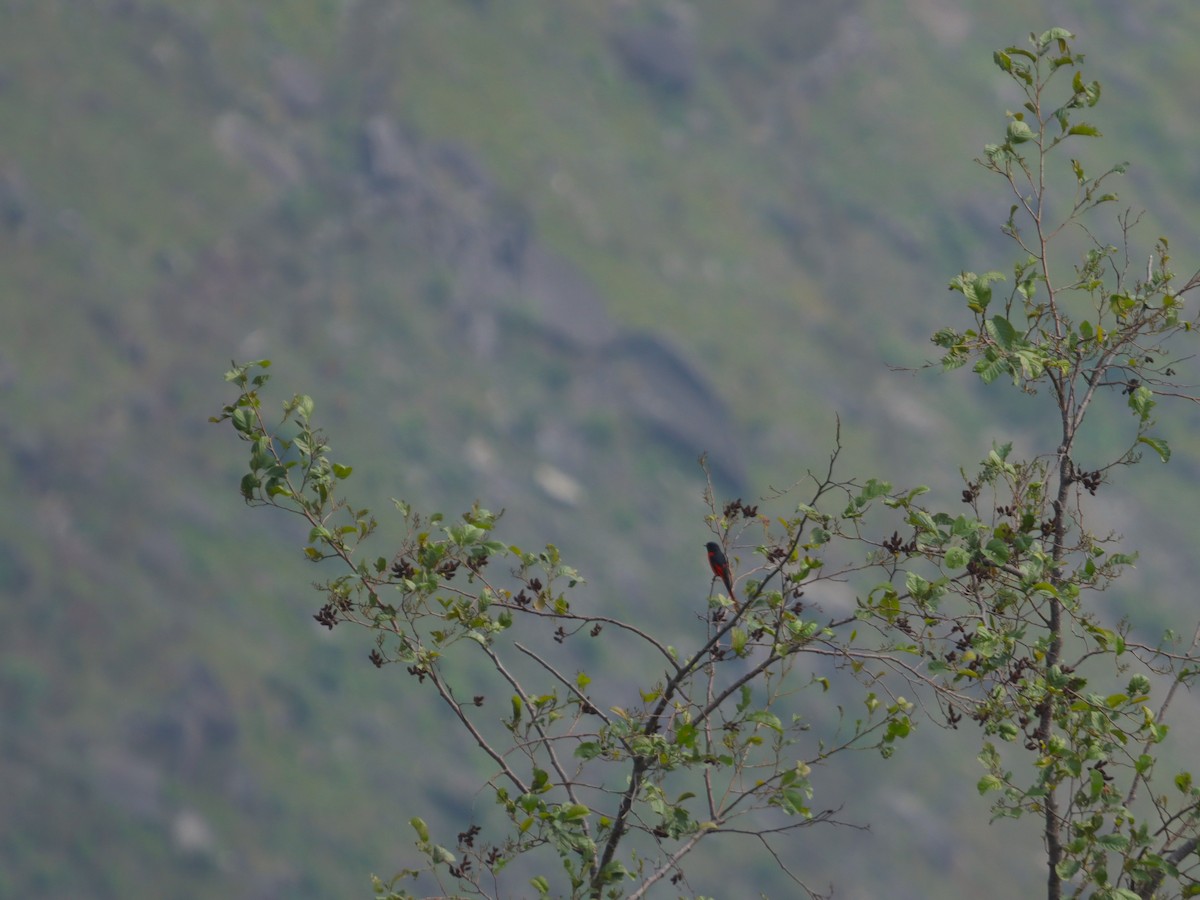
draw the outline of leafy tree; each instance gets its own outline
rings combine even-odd
[[[995,55],[996,64],[1025,92],[1024,108],[1009,114],[1004,140],[986,148],[980,164],[1005,182],[1015,200],[1003,230],[1019,250],[1010,288],[1001,272],[962,273],[951,281],[972,324],[935,333],[945,371],[967,365],[985,382],[1009,380],[1059,428],[1053,446],[1020,460],[1008,444],[991,449],[951,510],[925,504],[926,488],[898,491],[884,481],[844,479],[835,474],[841,439],[799,503],[792,494],[774,495],[770,517],[739,499],[719,507],[709,489],[707,526],[726,548],[753,548],[734,592],[709,592],[706,633],[691,646],[675,647],[634,620],[590,612],[596,605],[571,602],[582,579],[552,545],[532,552],[501,541],[499,517],[477,506],[453,520],[394,502],[402,532],[381,556],[365,551],[378,528],[375,515],[342,496],[352,468],[333,461],[308,396],[293,396],[278,421],[263,410],[268,360],[234,366],[226,376],[239,393],[214,421],[229,421],[251,450],[240,490],[249,505],[281,508],[307,523],[306,557],[338,565],[315,619],[328,628],[354,623],[372,633],[375,666],[396,664],[444,705],[489,762],[500,825],[466,824],[453,841],[437,838],[421,818],[411,819],[421,863],[375,885],[380,897],[399,898],[431,878],[446,895],[502,896],[529,882],[543,896],[640,897],[662,880],[681,881],[690,852],[727,834],[751,835],[812,897],[817,894],[785,863],[778,844],[794,830],[834,820],[835,811],[811,807],[820,764],[849,749],[873,748],[888,757],[913,726],[911,692],[952,727],[971,720],[982,732],[980,792],[992,796],[994,816],[1038,821],[1047,855],[1047,898],[1193,896],[1200,793],[1188,772],[1166,769],[1167,708],[1196,672],[1196,642],[1142,640],[1128,622],[1108,623],[1093,599],[1135,561],[1113,535],[1097,535],[1089,523],[1090,499],[1147,450],[1166,462],[1170,448],[1153,427],[1157,399],[1184,394],[1174,380],[1172,341],[1193,331],[1182,300],[1200,276],[1176,288],[1165,239],[1159,239],[1144,274],[1130,248],[1136,216],[1119,215],[1120,247],[1102,241],[1088,224],[1093,213],[1117,200],[1107,187],[1124,166],[1090,177],[1066,149],[1100,132],[1077,116],[1100,101],[1100,85],[1084,80],[1071,33],[1054,29]],[[1114,400],[1133,413],[1129,441],[1116,449],[1080,442],[1080,429],[1091,410]],[[830,615],[819,604],[825,582],[851,577],[866,586],[852,615]],[[601,668],[581,672],[565,648],[602,641]],[[650,660],[658,675],[631,693],[624,658]],[[1058,247],[1078,234],[1088,242],[1083,258],[1067,271]],[[859,690],[861,715],[846,715],[831,697]]]
[[[1007,379],[1058,426],[1055,443],[1027,459],[1014,459],[1010,443],[992,450],[962,491],[966,512],[905,505],[911,535],[888,581],[869,596],[863,610],[879,623],[893,653],[910,652],[926,660],[920,679],[934,690],[951,725],[966,717],[978,724],[985,738],[980,758],[987,770],[978,790],[991,796],[996,817],[1040,816],[1047,859],[1047,896],[1151,897],[1169,881],[1186,897],[1197,893],[1194,872],[1200,794],[1188,772],[1167,772],[1161,749],[1170,732],[1164,716],[1178,688],[1194,679],[1199,633],[1183,648],[1173,633],[1154,644],[1137,638],[1129,622],[1107,623],[1095,600],[1135,560],[1114,535],[1097,534],[1089,521],[1089,500],[1146,451],[1165,462],[1171,457],[1167,442],[1154,432],[1156,400],[1185,393],[1174,381],[1173,339],[1192,332],[1195,319],[1184,315],[1183,294],[1200,284],[1200,275],[1177,287],[1164,237],[1158,240],[1147,264],[1130,249],[1136,216],[1119,214],[1120,247],[1100,239],[1089,224],[1090,213],[1117,200],[1108,183],[1126,169],[1119,164],[1092,178],[1075,158],[1062,158],[1077,141],[1100,136],[1097,128],[1077,117],[1100,101],[1100,83],[1084,80],[1069,31],[1054,29],[995,54],[996,65],[1021,88],[1026,102],[1009,115],[1003,142],[986,146],[980,165],[1005,182],[1014,199],[1003,231],[1019,249],[1008,290],[1001,272],[962,273],[950,283],[974,321],[968,330],[943,329],[934,336],[947,371],[969,363],[983,382]],[[1080,445],[1081,428],[1094,407],[1114,400],[1127,406],[1133,420],[1126,446]],[[1075,233],[1087,241],[1083,257],[1069,269],[1057,247]]]
[[[799,712],[794,694],[801,687],[827,691],[827,678],[794,674],[798,661],[811,654],[850,663],[866,676],[864,651],[853,645],[854,616],[828,622],[804,607],[801,588],[831,577],[801,546],[805,535],[822,543],[830,524],[852,522],[882,487],[872,481],[863,489],[834,481],[832,469],[815,480],[812,500],[786,523],[783,542],[764,534],[766,562],[758,579],[746,581],[741,599],[717,593],[709,597],[708,631],[690,648],[670,646],[635,622],[575,609],[569,595],[583,580],[552,545],[533,553],[497,540],[497,516],[477,506],[455,520],[418,514],[402,501],[394,505],[407,531],[388,556],[368,557],[359,551],[378,525],[370,510],[351,507],[339,494],[352,469],[330,460],[327,440],[312,426],[313,400],[299,395],[285,405],[280,423],[266,422],[259,392],[268,380],[266,360],[234,367],[226,376],[241,393],[222,415],[250,445],[250,462],[240,488],[249,505],[277,507],[302,517],[310,528],[305,553],[311,561],[337,560],[344,571],[320,586],[327,599],[314,618],[328,628],[351,622],[374,633],[373,664],[401,663],[418,684],[434,692],[496,769],[489,786],[509,826],[494,838],[467,822],[451,848],[435,840],[423,819],[411,820],[425,864],[375,886],[381,897],[408,897],[404,884],[428,872],[447,894],[498,895],[513,891],[504,877],[516,859],[531,858],[520,870],[541,896],[604,896],[641,896],[661,878],[682,879],[682,862],[701,842],[726,834],[754,834],[771,854],[776,840],[796,829],[833,819],[833,811],[811,809],[813,768],[850,748],[874,747],[886,754],[910,730],[910,702],[866,691],[861,715],[850,722],[832,714],[817,722]],[[569,670],[555,647],[602,639],[612,664],[602,673]],[[756,509],[736,501],[709,515],[710,526],[722,537],[763,526]],[[620,659],[650,659],[662,675],[637,689],[638,705],[622,706],[631,672]],[[473,657],[490,671],[483,694],[463,690]],[[840,516],[817,512],[817,504],[836,497],[845,510]],[[562,865],[550,867],[540,858],[555,854]]]

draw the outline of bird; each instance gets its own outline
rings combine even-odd
[[[725,555],[718,544],[710,541],[706,544],[707,558],[714,577],[721,579],[731,598],[736,602],[729,563]]]

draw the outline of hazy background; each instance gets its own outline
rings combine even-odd
[[[955,376],[890,372],[928,359],[935,327],[965,324],[945,286],[960,269],[1010,271],[1012,256],[998,232],[1010,204],[1003,186],[971,162],[1019,100],[991,63],[991,51],[1058,24],[1075,31],[1105,98],[1088,116],[1107,136],[1081,157],[1090,170],[1128,158],[1121,207],[1147,208],[1140,239],[1170,236],[1181,276],[1198,267],[1200,7],[1188,0],[955,2],[948,0],[707,0],[703,2],[274,0],[0,0],[0,476],[7,509],[0,530],[0,897],[316,898],[370,896],[369,877],[412,863],[410,815],[462,826],[488,798],[474,793],[487,771],[412,678],[367,663],[368,635],[320,629],[298,527],[282,516],[246,511],[237,493],[244,448],[206,419],[234,396],[220,378],[232,359],[271,357],[277,397],[309,392],[340,461],[354,465],[350,494],[382,517],[377,553],[399,536],[389,497],[454,514],[474,499],[505,513],[504,539],[532,547],[554,541],[590,581],[578,598],[689,640],[708,589],[698,455],[706,450],[721,495],[752,500],[825,464],[840,414],[849,473],[931,486],[945,499],[997,437],[1040,450],[1032,403]],[[872,829],[801,831],[790,862],[813,886],[836,884],[838,897],[1023,896],[1044,880],[1027,823],[988,825],[972,733],[944,735],[926,723],[890,763],[835,767],[819,781],[816,802]],[[1130,615],[1147,634],[1195,613],[1195,411],[1178,406],[1162,429],[1176,452],[1169,467],[1150,460],[1097,498],[1099,513],[1144,556],[1105,614]],[[770,869],[744,869],[748,846],[728,844],[697,861],[692,890],[715,896],[791,895]],[[1115,397],[1090,434],[1124,446],[1133,424]],[[1175,708],[1183,735],[1197,730],[1190,697]]]

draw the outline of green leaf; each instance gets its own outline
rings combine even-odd
[[[1045,370],[1045,360],[1040,350],[1034,350],[1018,349],[1015,354],[1021,365],[1021,373],[1026,379],[1031,380],[1039,378]]]
[[[982,795],[994,790],[1001,790],[1003,787],[1003,782],[996,776],[989,774],[980,778],[977,784],[978,793]]]
[[[1098,137],[1102,136],[1101,132],[1092,125],[1085,123],[1077,123],[1069,128],[1066,133],[1069,135],[1076,135]]]
[[[989,334],[1004,350],[1011,350],[1018,341],[1018,332],[1005,317],[996,314],[985,324]]]
[[[883,739],[884,741],[889,743],[893,742],[898,738],[902,739],[907,737],[911,732],[912,726],[910,717],[902,715],[888,722]]]
[[[1149,418],[1151,411],[1156,404],[1151,390],[1143,385],[1140,385],[1129,393],[1128,405],[1139,417],[1142,422],[1146,422]]]
[[[1137,438],[1137,442],[1145,444],[1155,451],[1158,455],[1163,463],[1169,462],[1171,453],[1168,443],[1165,439],[1158,438],[1142,435]]]
[[[693,747],[696,742],[696,738],[698,734],[698,727],[694,724],[685,722],[676,726],[674,738],[674,742],[677,746],[684,747]]]
[[[1049,46],[1053,42],[1058,42],[1061,52],[1066,52],[1067,47],[1064,42],[1075,38],[1075,35],[1067,29],[1060,27],[1052,27],[1036,38],[1036,43],[1039,48],[1044,48]]]
[[[342,465],[337,463],[332,463],[332,469],[333,473],[336,478],[343,480],[347,478],[351,475],[353,470],[351,466]]]
[[[231,417],[232,423],[236,430],[244,434],[250,434],[255,430],[256,422],[256,418],[254,412],[250,408],[244,407],[240,407],[232,413]]]
[[[1148,677],[1140,673],[1132,676],[1126,689],[1131,696],[1139,696],[1148,695],[1151,689],[1151,683]]]
[[[946,550],[944,558],[944,564],[947,569],[954,570],[960,569],[965,567],[969,560],[969,554],[963,547],[952,547]]]
[[[858,499],[863,503],[881,496],[885,495],[892,490],[892,485],[888,482],[879,480],[871,477],[860,493]]]
[[[732,650],[736,655],[741,656],[744,652],[747,640],[747,632],[742,628],[736,627],[731,630],[731,646]]]
[[[247,500],[252,500],[260,486],[260,482],[257,476],[252,473],[248,473],[241,479],[240,489],[242,496]]]
[[[752,693],[748,685],[743,685],[740,691],[740,699],[736,706],[737,711],[740,713],[748,709],[752,701]]]
[[[747,721],[766,726],[780,734],[783,733],[782,723],[778,716],[765,710],[752,712],[746,717]]]
[[[1101,846],[1114,850],[1123,851],[1129,847],[1129,841],[1126,836],[1119,834],[1107,834],[1097,836],[1097,843]]]
[[[989,354],[988,357],[977,362],[973,369],[985,384],[989,384],[1001,375],[1010,372],[1011,368],[1006,359],[1002,357]]]
[[[906,573],[905,579],[906,589],[910,595],[917,599],[919,599],[928,594],[930,586],[928,581],[921,575],[912,571]]]
[[[1066,882],[1072,879],[1081,867],[1081,862],[1073,858],[1062,860],[1055,868],[1057,875]]]
[[[1007,130],[1007,138],[1010,144],[1020,144],[1028,141],[1034,139],[1036,135],[1025,121],[1014,119],[1009,123]]]
[[[425,842],[429,842],[430,836],[426,823],[420,817],[414,817],[410,820],[410,824],[416,832],[420,841]]]
[[[988,541],[983,550],[984,553],[991,561],[1001,565],[1005,564],[1009,561],[1011,553],[1010,547],[1006,541],[1000,538],[993,538]]]
[[[1004,281],[1005,277],[1002,273],[990,271],[980,275],[970,272],[963,272],[949,282],[949,289],[962,293],[968,302],[968,307],[974,312],[983,313],[990,302],[992,297],[991,282]]]

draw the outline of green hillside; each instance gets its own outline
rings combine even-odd
[[[453,513],[477,500],[504,513],[505,540],[527,546],[554,542],[588,579],[587,603],[641,616],[682,641],[703,624],[703,475],[695,460],[705,450],[720,492],[752,500],[825,464],[840,415],[848,470],[958,495],[957,473],[1006,435],[1029,441],[1038,427],[969,379],[892,372],[933,356],[929,334],[950,316],[945,283],[961,269],[1011,268],[999,230],[1010,201],[971,160],[1004,126],[1005,96],[990,51],[1055,24],[1075,31],[1105,92],[1092,166],[1129,158],[1121,204],[1146,209],[1142,239],[1170,235],[1178,273],[1200,269],[1198,131],[1189,88],[1200,80],[1200,8],[1183,0],[1130,4],[1069,0],[1046,22],[1042,3],[668,0],[643,4],[520,0],[207,2],[9,0],[0,6],[0,472],[10,512],[0,524],[0,785],[0,897],[316,898],[370,896],[370,873],[389,874],[409,860],[412,815],[487,816],[477,788],[486,769],[410,679],[367,663],[368,636],[319,628],[298,524],[245,509],[237,492],[243,448],[206,420],[233,396],[221,378],[231,359],[272,358],[276,389],[311,393],[340,460],[354,465],[351,493],[381,516],[380,554],[400,535],[389,497]],[[812,886],[838,885],[838,896],[955,897],[993,882],[1012,897],[1041,882],[1033,840],[1010,825],[987,826],[970,735],[957,735],[961,761],[930,762],[931,733],[881,768],[832,770],[817,802],[873,830],[809,829],[796,842],[794,865]],[[1111,610],[1153,630],[1193,604],[1191,485],[1200,454],[1193,430],[1173,425],[1171,465],[1145,463],[1136,496],[1112,491],[1112,528],[1135,537],[1145,565]],[[720,897],[791,894],[773,872],[738,868],[747,848],[730,846],[695,869],[691,890]],[[1133,427],[1119,411],[1097,427],[1118,436]]]

